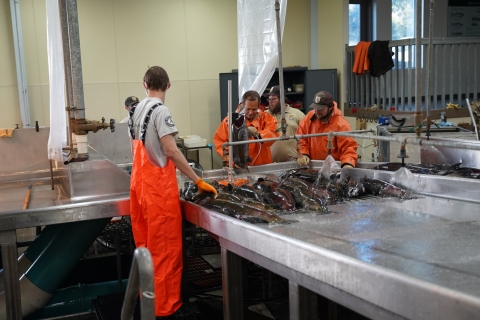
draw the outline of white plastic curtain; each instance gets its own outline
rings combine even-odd
[[[275,0],[237,0],[238,58],[239,58],[238,77],[239,86],[238,91],[240,98],[247,90],[254,90],[261,94],[264,92],[268,83],[273,75],[278,57],[278,46],[276,30],[276,23]],[[287,5],[287,0],[280,0],[280,18],[282,39]]]
[[[50,132],[48,144],[48,158],[54,160],[63,162],[62,148],[66,146],[67,142],[67,130],[65,105],[65,79],[63,53],[59,6],[58,5],[58,0],[46,0],[47,22],[47,43],[48,57],[49,79],[50,111]]]

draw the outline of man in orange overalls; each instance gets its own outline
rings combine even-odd
[[[244,93],[241,104],[245,112],[246,125],[248,127],[250,139],[262,139],[278,137],[280,134],[276,132],[277,128],[277,122],[275,118],[268,113],[258,111],[260,106],[260,95],[255,91],[251,90]],[[249,155],[252,161],[247,164],[252,166],[272,163],[272,155],[269,147],[276,141],[271,141],[267,142],[250,144],[248,149]],[[223,158],[223,143],[228,142],[228,115],[220,124],[213,138],[216,150],[219,155]]]
[[[147,96],[144,100],[130,110],[129,129],[132,146],[133,162],[130,189],[130,210],[133,234],[136,246],[148,248],[152,256],[154,267],[155,308],[156,316],[170,316],[181,307],[182,303],[180,294],[183,263],[182,258],[182,220],[175,166],[186,176],[194,181],[200,192],[209,192],[216,193],[215,189],[196,175],[177,146],[174,137],[178,132],[168,108],[164,105],[166,92],[170,85],[168,75],[163,68],[155,66],[148,69],[144,76],[143,83]]]
[[[321,91],[314,96],[313,102],[310,106],[312,110],[302,119],[296,132],[298,135],[344,131],[351,131],[351,127],[348,121],[342,116],[342,112],[338,109],[337,104],[329,92]],[[327,145],[328,141],[328,136],[319,136],[321,137],[304,138],[300,140],[301,149],[299,158],[297,159],[298,165],[305,166],[309,164],[310,159],[319,160],[325,160],[328,155]],[[357,143],[352,137],[346,137],[334,136],[332,142],[333,144],[332,155],[334,159],[341,162],[341,167],[355,167],[357,159]]]

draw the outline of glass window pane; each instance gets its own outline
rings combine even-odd
[[[392,40],[397,40],[407,38],[414,38],[414,33],[415,17],[414,13],[415,9],[415,0],[392,0]]]
[[[349,4],[349,45],[356,45],[360,40],[360,4]]]

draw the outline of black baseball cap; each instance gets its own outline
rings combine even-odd
[[[135,104],[139,103],[139,99],[137,97],[133,96],[129,96],[125,101],[125,106],[129,107]]]
[[[265,97],[269,97],[271,95],[277,95],[279,98],[280,94],[280,89],[279,85],[277,85],[272,87],[271,87],[268,93],[264,93],[263,96]]]
[[[333,98],[329,92],[325,91],[321,91],[314,95],[313,102],[310,106],[310,108],[319,110],[323,110],[325,107],[329,106],[333,106]]]

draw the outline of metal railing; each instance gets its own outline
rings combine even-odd
[[[371,107],[375,104],[380,108],[387,110],[408,111],[415,111],[415,85],[421,85],[422,99],[422,110],[424,109],[425,101],[430,98],[430,109],[445,109],[448,102],[462,106],[464,99],[480,100],[480,61],[479,57],[480,51],[480,38],[432,38],[433,51],[432,76],[430,94],[427,94],[428,68],[428,39],[421,39],[422,49],[420,67],[422,72],[421,83],[416,84],[415,71],[417,67],[415,60],[415,39],[410,39],[390,41],[389,46],[394,54],[392,58],[395,66],[388,72],[378,77],[372,77],[369,73],[356,75],[352,72],[354,61],[354,52],[355,46],[346,46],[347,83],[346,106],[352,108],[364,108]]]
[[[154,283],[153,279],[154,275],[153,263],[151,255],[148,249],[144,247],[139,247],[134,252],[133,259],[127,287],[124,300],[121,316],[121,320],[132,320],[134,315],[135,306],[140,293],[141,317],[142,320],[155,320],[155,304]]]

